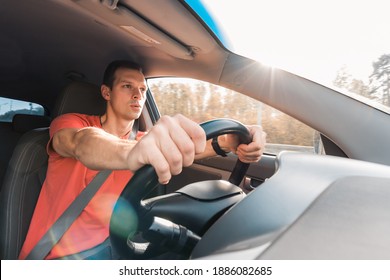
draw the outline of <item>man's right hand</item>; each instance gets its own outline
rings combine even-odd
[[[127,157],[127,161],[129,165],[130,170],[135,171],[147,164],[152,165],[155,169],[161,184],[167,184],[172,176],[180,173],[183,167],[189,166],[193,163],[195,156],[204,152],[206,145],[206,138],[204,130],[196,123],[182,115],[176,115],[173,117],[165,116],[161,117],[157,123],[153,127],[133,148],[129,153]]]

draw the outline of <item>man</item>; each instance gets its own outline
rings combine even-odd
[[[113,207],[121,192],[133,173],[144,165],[149,164],[155,168],[160,183],[167,184],[172,176],[180,173],[183,167],[190,166],[194,160],[216,155],[210,141],[206,141],[203,129],[197,124],[181,115],[177,115],[173,117],[163,116],[150,131],[141,138],[139,134],[136,140],[129,140],[134,121],[139,118],[146,99],[147,86],[141,68],[137,65],[127,61],[114,61],[106,68],[100,93],[107,102],[106,113],[101,116],[92,116],[80,114],[65,114],[53,120],[50,129],[50,140],[47,147],[49,162],[46,179],[43,185],[26,239],[21,251],[19,258],[24,259],[41,238],[69,205],[97,174],[101,170],[109,169],[113,171],[80,215],[46,257],[46,260],[80,255],[80,258],[95,258],[91,253],[109,238],[109,223]],[[260,160],[265,142],[265,135],[259,126],[248,127],[254,140],[248,145],[238,145],[237,137],[232,135],[220,136],[218,140],[221,150],[235,152],[243,162],[254,162]]]

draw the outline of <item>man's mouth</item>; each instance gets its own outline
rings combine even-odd
[[[140,103],[138,102],[132,102],[131,101],[130,106],[135,106],[140,107]]]
[[[141,105],[140,104],[136,102],[137,103],[132,103],[131,102],[130,107],[135,108],[141,108]]]

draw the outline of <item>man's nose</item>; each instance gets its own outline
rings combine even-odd
[[[137,99],[137,100],[142,98],[142,94],[140,89],[136,89],[133,91],[133,95],[132,97],[133,99]]]

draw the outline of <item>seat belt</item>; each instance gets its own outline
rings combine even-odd
[[[39,241],[25,259],[30,260],[43,260],[49,253],[54,246],[61,238],[67,230],[75,220],[81,213],[86,206],[103,184],[107,178],[111,174],[111,170],[103,170],[98,173],[93,179],[76,198],[68,207]]]
[[[103,184],[112,171],[110,170],[102,170],[92,180],[75,199],[43,236],[33,248],[27,256],[25,260],[43,260],[50,252],[69,228],[91,200]],[[135,140],[139,129],[139,124],[138,119],[134,121],[133,127],[128,139],[131,140]]]

